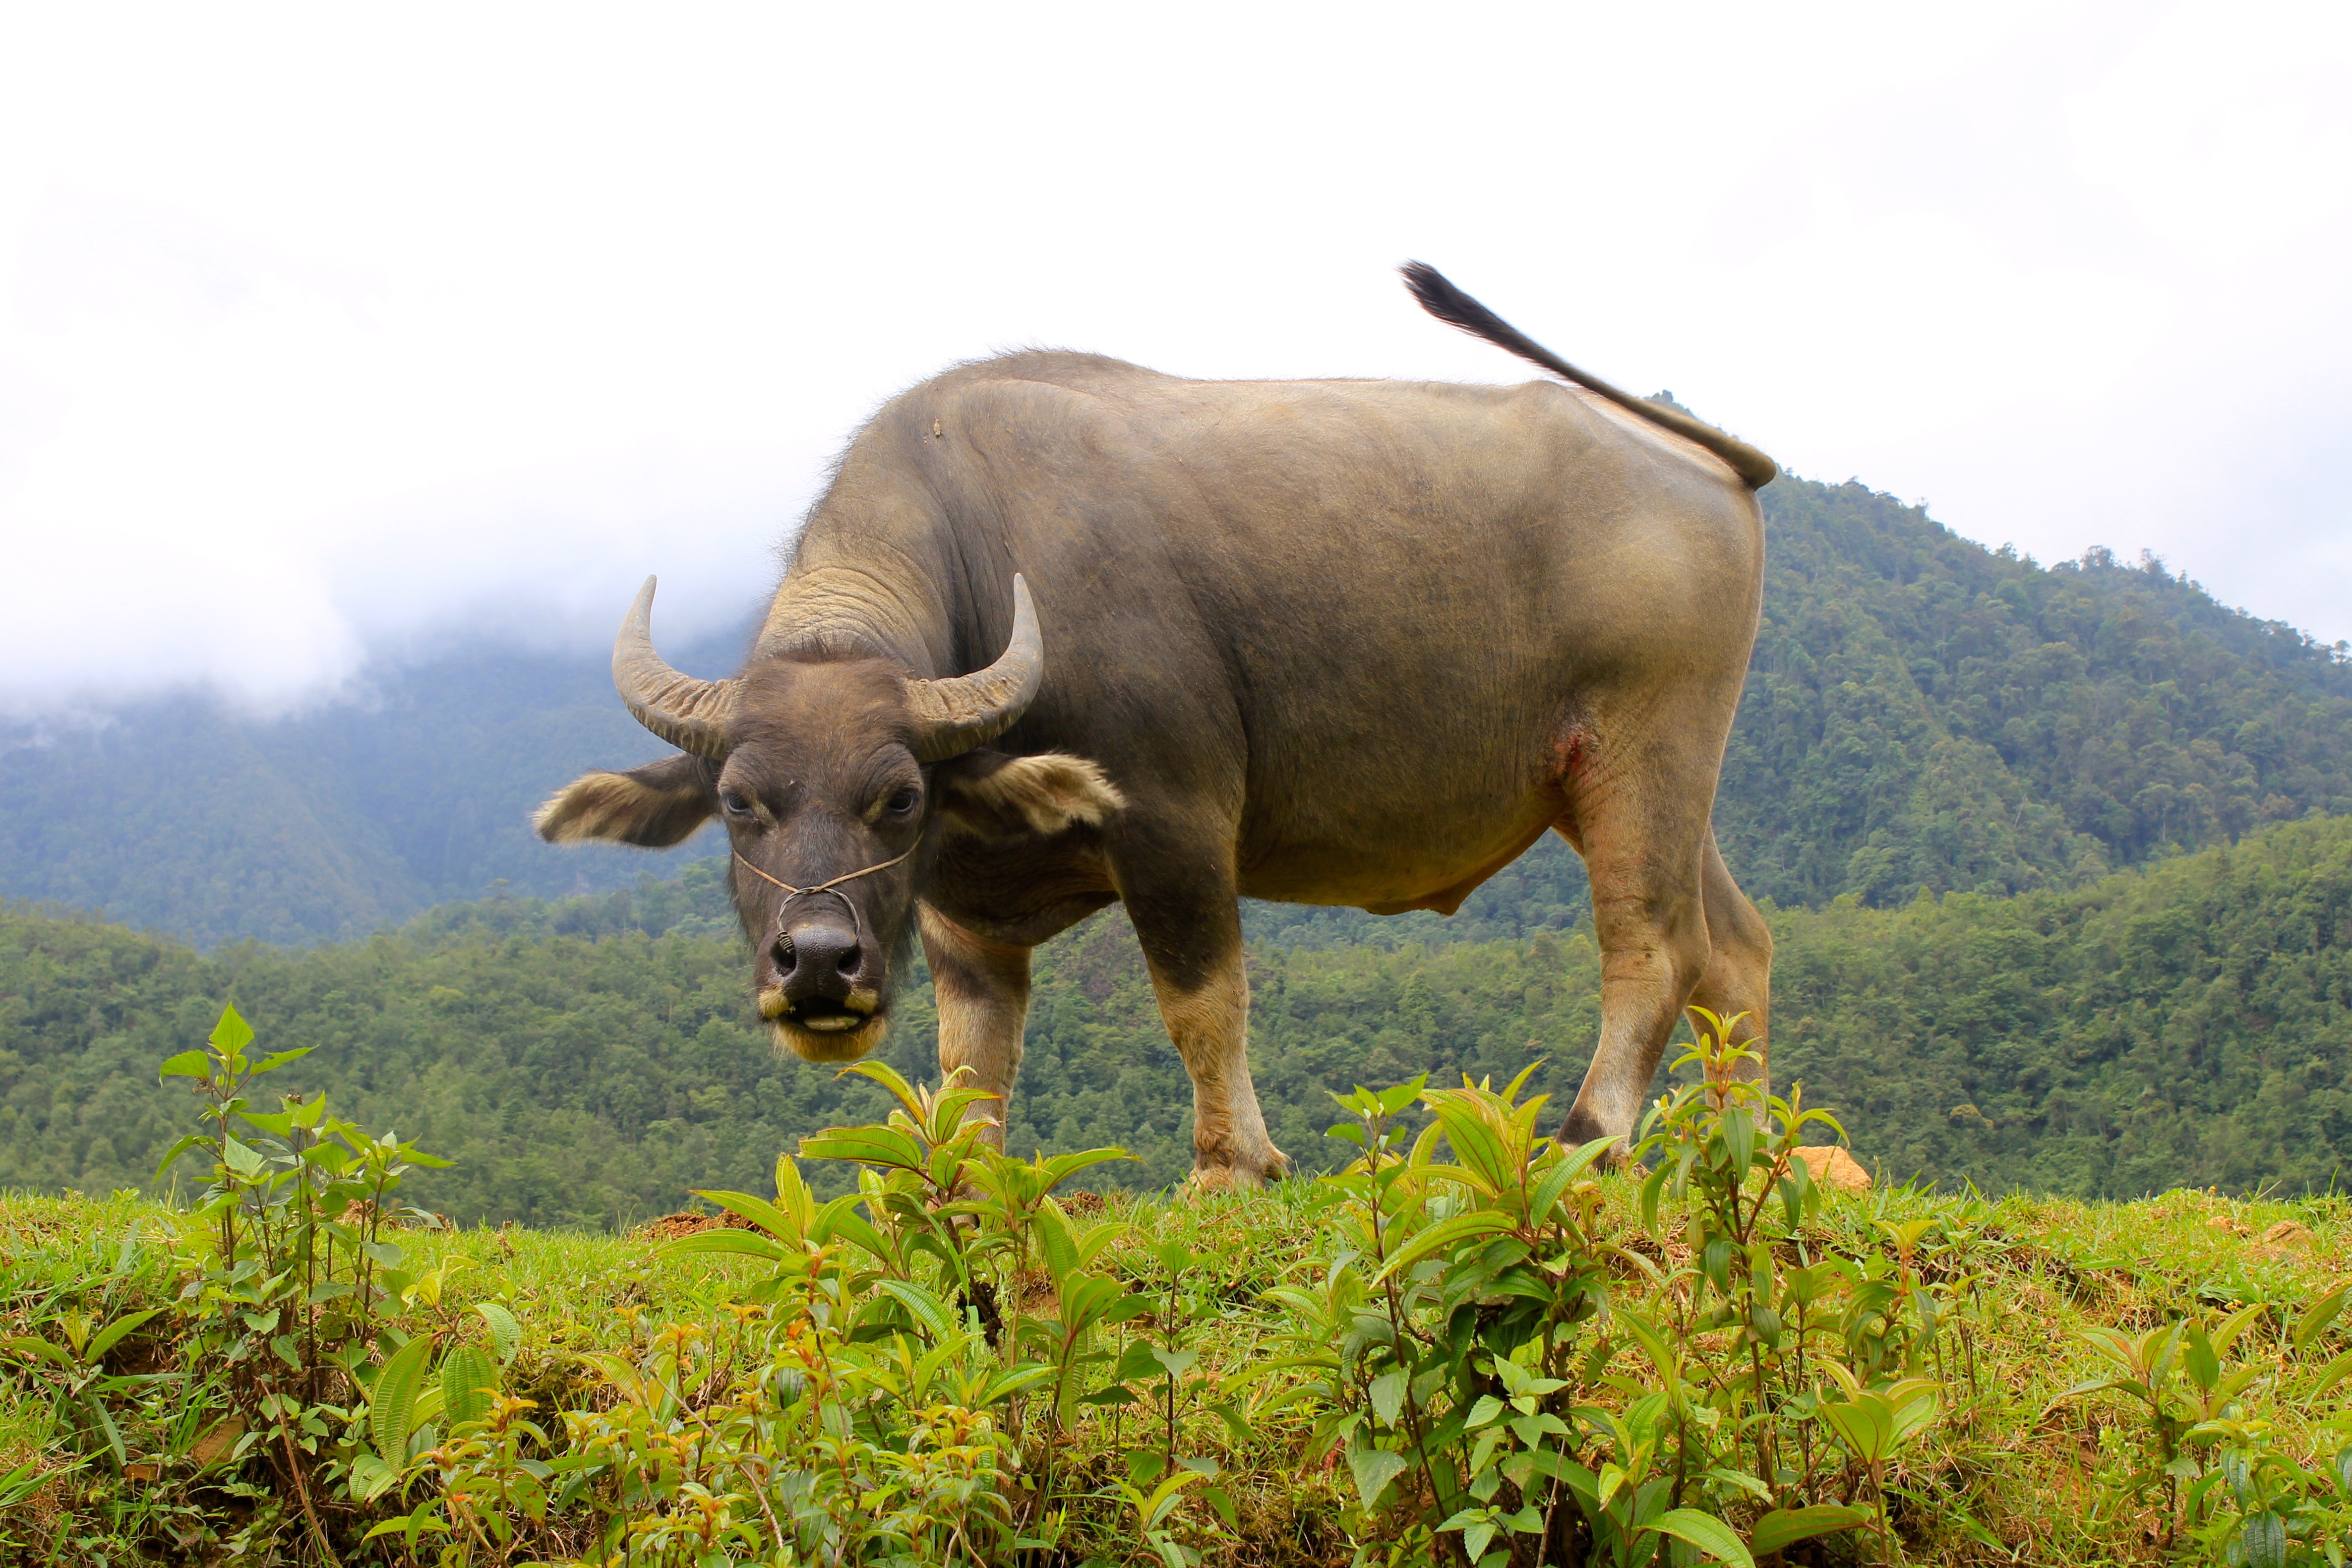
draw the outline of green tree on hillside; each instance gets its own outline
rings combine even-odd
[[[2230,611],[2150,557],[2128,566],[2102,548],[2050,568],[1959,539],[1915,509],[1861,487],[1782,481],[1763,492],[1770,543],[1765,612],[1747,693],[1727,760],[1717,816],[1732,864],[1752,892],[1813,907],[1849,891],[1880,906],[1906,901],[1918,889],[2004,893],[2078,883],[2105,871],[2223,841],[2265,821],[2352,809],[2352,673],[2337,653],[2284,626]]]
[[[176,1091],[156,1085],[151,1064],[203,1035],[226,1000],[284,1044],[316,1046],[304,1068],[346,1117],[419,1139],[460,1163],[417,1180],[422,1201],[463,1218],[603,1225],[669,1210],[691,1186],[749,1185],[806,1131],[879,1113],[872,1084],[776,1057],[748,1002],[744,960],[714,868],[680,882],[552,903],[510,897],[441,910],[398,933],[300,952],[242,945],[208,956],[121,928],[16,909],[0,915],[0,1184],[103,1191],[142,1184],[183,1120]],[[1773,1073],[1839,1111],[1863,1159],[1899,1177],[2116,1196],[2180,1184],[2326,1190],[2352,1173],[2352,819],[2286,824],[2147,869],[2011,898],[1958,891],[1876,910],[1846,894],[1823,910],[1778,910]],[[1310,1170],[1331,1162],[1328,1090],[1414,1075],[1509,1078],[1541,1058],[1529,1091],[1571,1095],[1599,1027],[1599,961],[1588,928],[1475,944],[1253,948],[1253,1068],[1276,1141]],[[1114,1176],[1150,1187],[1180,1181],[1190,1166],[1190,1084],[1160,1024],[1132,933],[1113,910],[1041,951],[1010,1142],[1016,1152],[1123,1144],[1139,1157]],[[911,1078],[934,1077],[936,1021],[920,974],[900,1000],[887,1059]]]

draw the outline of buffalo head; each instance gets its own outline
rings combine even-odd
[[[654,650],[648,627],[655,580],[643,587],[616,639],[613,672],[623,701],[646,728],[681,749],[680,754],[626,773],[591,772],[556,793],[533,819],[549,842],[614,841],[655,848],[678,843],[716,815],[730,835],[731,895],[751,950],[753,994],[779,1044],[812,1062],[856,1059],[885,1037],[893,984],[914,930],[913,912],[944,835],[1053,833],[1101,819],[1123,802],[1093,763],[1057,754],[1016,758],[980,750],[1018,721],[1039,689],[1045,667],[1042,636],[1026,583],[1016,575],[1011,644],[992,666],[963,677],[924,680],[885,658],[834,653],[760,653],[732,679],[701,681],[669,668]]]

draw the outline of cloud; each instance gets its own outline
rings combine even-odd
[[[2351,634],[2352,528],[2329,462],[2352,416],[2340,260],[2351,222],[2347,22],[2330,6],[1705,8],[1273,6],[1206,5],[1174,13],[1080,7],[707,8],[659,15],[571,7],[18,14],[1,40],[0,472],[0,702],[22,710],[204,680],[279,708],[335,689],[374,651],[461,628],[602,641],[642,574],[663,574],[662,623],[682,635],[729,620],[772,580],[775,551],[847,433],[888,394],[957,359],[1040,341],[1097,349],[1188,374],[1518,378],[1519,367],[1413,312],[1387,268],[1423,256],[1574,360],[1642,390],[1664,385],[1805,472],[1926,497],[1963,532],[2053,555],[2148,545],[2235,601],[2332,637]]]

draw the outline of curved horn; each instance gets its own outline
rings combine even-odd
[[[615,687],[632,715],[651,732],[686,752],[712,760],[723,760],[728,751],[724,731],[740,697],[736,680],[704,680],[684,675],[665,663],[654,649],[650,634],[650,610],[657,578],[648,575],[616,637],[612,666]]]
[[[1017,721],[1040,689],[1044,668],[1044,649],[1034,607],[1024,576],[1013,577],[1014,623],[1006,651],[988,668],[959,678],[907,681],[908,703],[919,728],[913,749],[919,762],[934,763],[958,756],[997,737]]]

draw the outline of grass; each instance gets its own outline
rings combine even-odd
[[[1935,1425],[1885,1475],[1891,1524],[1912,1560],[1950,1563],[2145,1563],[2168,1560],[2164,1494],[2128,1495],[2145,1416],[2123,1394],[2060,1396],[2109,1369],[2084,1334],[2100,1326],[2131,1332],[2262,1303],[2281,1326],[2352,1273],[2352,1203],[2332,1197],[2250,1202],[2181,1191],[2126,1205],[2011,1197],[1975,1213],[1980,1309],[1938,1349],[1950,1397]],[[0,1378],[0,1542],[28,1563],[300,1561],[310,1552],[298,1518],[253,1457],[230,1465],[205,1441],[223,1412],[221,1394],[172,1325],[187,1272],[172,1259],[182,1217],[137,1197],[35,1196],[0,1195],[0,1335],[35,1334],[68,1301],[97,1322],[156,1307],[162,1314],[108,1352],[108,1373],[134,1379],[109,1400],[124,1447],[121,1464],[30,1371]],[[767,1269],[753,1259],[681,1255],[647,1237],[510,1229],[401,1233],[413,1273],[455,1259],[437,1305],[412,1301],[404,1325],[415,1331],[483,1300],[505,1304],[523,1331],[504,1387],[551,1412],[609,1403],[589,1355],[641,1352],[667,1323],[698,1322],[717,1343]],[[1269,1193],[1194,1197],[1107,1196],[1102,1216],[1131,1224],[1101,1260],[1109,1274],[1150,1286],[1158,1246],[1175,1241],[1201,1259],[1180,1287],[1201,1364],[1223,1375],[1264,1360],[1285,1325],[1265,1290],[1328,1269],[1346,1234],[1310,1186],[1297,1183]],[[1206,1561],[1244,1564],[1343,1564],[1382,1558],[1339,1448],[1314,1453],[1314,1410],[1263,1396],[1293,1373],[1261,1379],[1256,1417],[1238,1430],[1198,1405],[1183,1413],[1181,1445],[1215,1457],[1239,1526],[1191,1538]],[[1145,1415],[1095,1406],[1076,1415],[1064,1464],[1078,1483],[1063,1561],[1163,1563],[1111,1495]],[[1949,1205],[1913,1192],[1827,1194],[1804,1229],[1810,1246],[1853,1256],[1888,1252],[1886,1223],[1948,1215]],[[1674,1265],[1685,1233],[1673,1216],[1645,1231],[1632,1177],[1600,1178],[1601,1227]],[[2281,1447],[2309,1450],[2323,1423],[2345,1412],[2343,1386],[2320,1403],[2272,1402]],[[1624,1268],[1614,1281],[1620,1302],[1663,1307],[1647,1275]],[[1050,1287],[1034,1272],[1009,1279],[1033,1312],[1051,1310]],[[345,1560],[400,1561],[407,1549],[383,1535]],[[533,1550],[593,1550],[558,1526]],[[1868,1545],[1843,1540],[1822,1561],[1856,1561]],[[1125,1326],[1131,1335],[1160,1327],[1148,1316]]]

